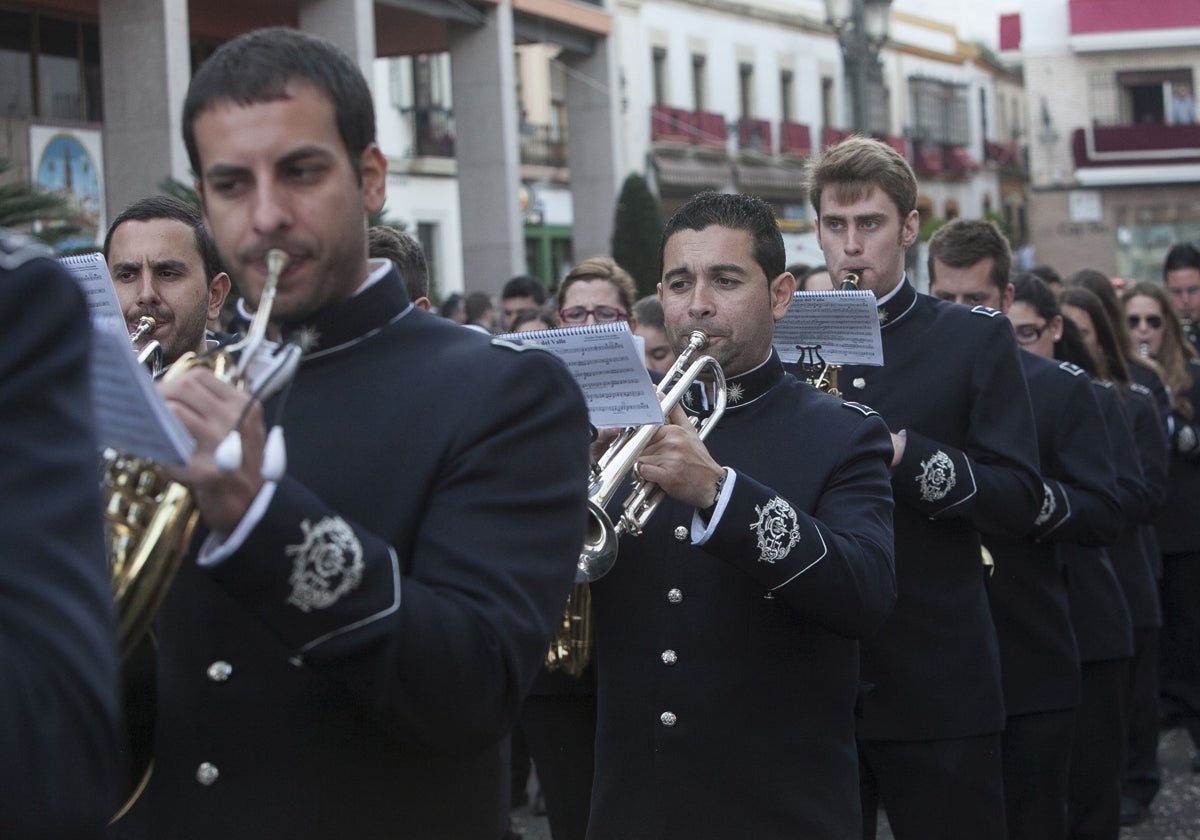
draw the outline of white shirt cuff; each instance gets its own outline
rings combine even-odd
[[[691,539],[693,545],[703,545],[708,541],[718,525],[732,493],[737,474],[732,468],[725,467],[726,478],[719,495],[711,518],[706,526],[698,510],[694,513],[691,528]]]
[[[213,532],[207,537],[200,550],[197,561],[200,566],[215,566],[237,551],[264,516],[277,486],[277,482],[265,482],[246,513],[230,535],[226,536]]]

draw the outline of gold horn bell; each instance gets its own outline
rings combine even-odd
[[[167,594],[200,516],[190,489],[168,478],[160,465],[153,460],[107,449],[101,455],[102,481],[110,578],[118,616],[119,641],[125,678],[127,728],[133,745],[130,796],[113,821],[127,813],[148,780],[153,750],[154,668],[151,623]],[[267,253],[268,275],[260,303],[244,339],[231,346],[205,354],[185,353],[164,372],[162,381],[169,381],[197,367],[209,368],[219,379],[246,389],[245,364],[264,340],[278,279],[289,261],[286,252],[275,248]]]

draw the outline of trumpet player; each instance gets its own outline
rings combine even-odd
[[[859,682],[856,639],[872,633],[886,617],[895,596],[888,465],[893,454],[886,427],[873,410],[823,394],[786,373],[772,346],[774,326],[791,303],[795,280],[786,270],[782,237],[769,204],[750,196],[704,193],[679,208],[662,233],[660,286],[666,332],[678,353],[701,330],[728,380],[724,414],[702,441],[688,418],[706,415],[705,399],[677,405],[637,458],[636,474],[666,491],[664,499],[640,536],[622,536],[615,568],[592,586],[596,618],[598,705],[595,781],[588,832],[590,840],[750,838],[846,839],[861,831],[853,718]]]
[[[199,210],[171,196],[156,195],[135,201],[114,219],[106,234],[103,253],[131,334],[145,315],[154,319],[154,327],[140,339],[139,350],[151,341],[158,341],[163,351],[162,365],[170,365],[186,352],[202,352],[208,348],[207,325],[217,320],[232,285],[229,275],[223,269],[215,245],[204,226]]]
[[[502,745],[560,620],[586,522],[587,414],[581,393],[562,364],[548,352],[517,350],[414,307],[392,262],[368,259],[367,215],[383,206],[388,163],[376,143],[372,95],[358,66],[330,42],[286,28],[251,31],[219,47],[196,72],[184,102],[183,131],[207,226],[243,296],[270,320],[269,335],[302,338],[306,350],[286,391],[262,403],[204,367],[193,367],[158,387],[197,443],[191,463],[171,475],[193,491],[203,532],[183,562],[158,616],[158,716],[153,773],[127,820],[126,836],[152,838],[483,838],[499,840],[507,824],[507,759]],[[286,433],[286,469],[267,469],[266,422]],[[241,459],[216,455],[233,430],[241,437]]]
[[[999,736],[1005,721],[996,636],[988,608],[979,533],[1020,534],[1029,531],[1043,500],[1034,422],[1013,330],[994,309],[951,305],[918,293],[905,275],[905,252],[918,236],[917,180],[905,158],[883,142],[854,136],[826,150],[811,167],[809,195],[817,214],[818,239],[834,278],[854,272],[878,300],[884,367],[846,366],[840,373],[847,395],[878,410],[892,431],[898,600],[882,631],[863,643],[863,679],[869,686],[859,724],[867,839],[875,836],[873,817],[881,800],[897,839],[943,837],[1001,838],[1005,837]]]

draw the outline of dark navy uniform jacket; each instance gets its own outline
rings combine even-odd
[[[1189,360],[1188,369],[1194,382],[1187,396],[1192,403],[1194,415],[1190,422],[1177,413],[1173,417],[1170,457],[1168,475],[1168,504],[1154,520],[1161,548],[1163,554],[1183,554],[1200,552],[1200,517],[1196,516],[1195,500],[1200,499],[1200,360]]]
[[[305,355],[284,406],[277,397],[266,405],[266,423],[281,422],[287,437],[288,469],[258,524],[233,555],[209,568],[186,558],[160,615],[159,717],[156,763],[144,801],[152,838],[499,838],[507,826],[507,758],[500,746],[543,659],[572,580],[585,522],[588,426],[583,398],[564,365],[545,351],[507,346],[411,306],[394,267],[374,286],[317,314],[307,327],[317,344]]]
[[[695,509],[666,498],[640,537],[622,537],[615,569],[592,586],[596,615],[598,698],[597,760],[589,840],[780,838],[843,840],[861,835],[854,716],[859,671],[857,638],[875,630],[895,599],[888,464],[893,450],[883,422],[864,406],[846,404],[787,375],[774,353],[763,366],[729,381],[731,405],[705,442],[715,461],[737,472],[726,507],[715,512],[713,532],[705,544],[693,545],[691,531]]]
[[[863,641],[863,678],[868,687],[859,734],[865,739],[910,740],[953,738],[1001,731],[1004,721],[997,643],[985,590],[979,533],[1013,536],[1029,533],[1043,501],[1034,420],[1012,327],[999,312],[981,307],[969,308],[920,295],[904,280],[892,298],[880,306],[884,367],[847,366],[838,380],[848,397],[876,408],[893,432],[907,431],[906,453],[893,472],[898,599],[894,612],[879,633]]]
[[[0,838],[98,838],[117,805],[122,774],[117,641],[105,549],[91,382],[91,332],[84,297],[77,283],[33,241],[0,229],[0,660],[4,664],[0,687]]]
[[[1006,712],[1008,716],[1075,707],[1080,700],[1079,656],[1069,611],[1066,580],[1058,545],[1063,542],[1102,546],[1115,540],[1121,528],[1114,463],[1111,455],[1105,421],[1086,372],[1076,366],[1024,351],[1020,353],[1034,412],[1045,496],[1033,530],[1027,538],[985,537],[996,567],[988,584],[989,601],[999,640]]]

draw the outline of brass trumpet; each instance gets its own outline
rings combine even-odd
[[[593,468],[589,484],[589,524],[577,566],[576,583],[594,582],[612,570],[617,557],[619,537],[624,534],[639,535],[666,494],[657,485],[640,478],[635,469],[638,458],[657,429],[654,424],[624,428]],[[714,386],[714,410],[700,423],[693,417],[692,421],[702,441],[719,421],[725,410],[727,394],[724,374],[718,362],[710,356],[692,357],[707,346],[708,338],[703,332],[695,331],[690,334],[689,343],[658,386],[657,391],[664,416],[669,414],[706,370],[710,372]],[[621,515],[614,524],[605,510],[617,491],[631,471],[635,477],[631,493],[624,503]]]
[[[138,354],[138,361],[149,369],[152,376],[157,376],[163,366],[164,352],[160,342],[152,339]],[[130,336],[131,345],[136,348],[137,343],[146,335],[153,332],[157,324],[156,319],[150,316],[141,316],[134,331]]]

